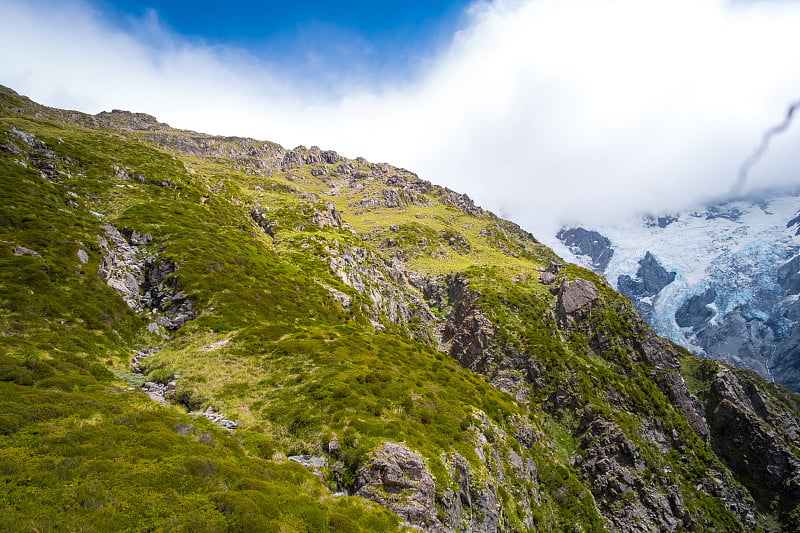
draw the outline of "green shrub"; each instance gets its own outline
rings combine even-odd
[[[148,373],[147,377],[147,381],[153,382],[166,385],[168,383],[173,380],[174,376],[172,372],[164,368],[158,368]]]

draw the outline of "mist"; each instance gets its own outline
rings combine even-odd
[[[763,133],[783,120],[788,106],[800,97],[800,4],[793,2],[732,2],[720,0],[533,0],[477,2],[468,7],[463,27],[431,57],[420,58],[414,69],[391,77],[365,75],[360,65],[314,64],[318,75],[309,75],[309,64],[294,69],[279,57],[263,57],[250,51],[185,39],[165,26],[155,13],[120,24],[81,2],[0,2],[0,83],[47,105],[92,113],[118,108],[150,113],[175,127],[216,134],[249,136],[290,146],[313,145],[410,169],[423,178],[470,195],[479,204],[536,232],[551,232],[564,223],[600,224],[641,213],[673,211],[727,195],[737,182],[739,169],[761,142]],[[795,124],[775,136],[761,159],[750,167],[740,194],[763,188],[800,185],[800,125]]]

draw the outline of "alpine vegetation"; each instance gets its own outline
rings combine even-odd
[[[430,531],[796,531],[800,526],[800,399],[753,373],[696,357],[650,330],[631,304],[596,273],[565,262],[527,231],[475,205],[469,197],[424,180],[407,170],[314,147],[288,149],[270,142],[177,130],[145,114],[117,110],[93,115],[44,107],[4,87],[0,91],[0,469],[1,531],[276,531],[287,532]]]

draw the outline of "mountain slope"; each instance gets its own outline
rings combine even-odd
[[[4,89],[0,95],[0,165],[2,180],[2,369],[2,501],[6,529],[160,529],[221,531],[392,531],[402,522],[431,531],[615,531],[790,529],[798,527],[800,458],[796,444],[800,410],[795,397],[751,375],[695,358],[652,333],[625,300],[593,272],[567,265],[523,229],[475,206],[467,197],[429,183],[404,170],[313,148],[288,150],[271,143],[175,130],[146,115],[115,111],[94,116],[46,108]]]
[[[759,200],[730,202],[659,218],[649,218],[591,230],[576,228],[562,230],[559,237],[572,251],[562,250],[566,255],[583,262],[604,276],[631,300],[656,331],[702,356],[715,358],[736,366],[753,370],[797,393],[800,389],[800,359],[798,355],[798,291],[797,276],[800,246],[797,234],[799,197],[793,194],[769,195]]]

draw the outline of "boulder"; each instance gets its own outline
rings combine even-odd
[[[432,477],[425,467],[422,457],[404,445],[385,442],[374,451],[370,459],[358,470],[355,494],[375,502],[387,508],[415,526],[423,527],[428,531],[445,531],[438,520],[435,502],[436,488]]]
[[[573,315],[594,301],[599,298],[599,292],[596,286],[590,281],[580,278],[573,280],[564,282],[561,286],[558,297],[557,306],[559,316],[568,316]]]

